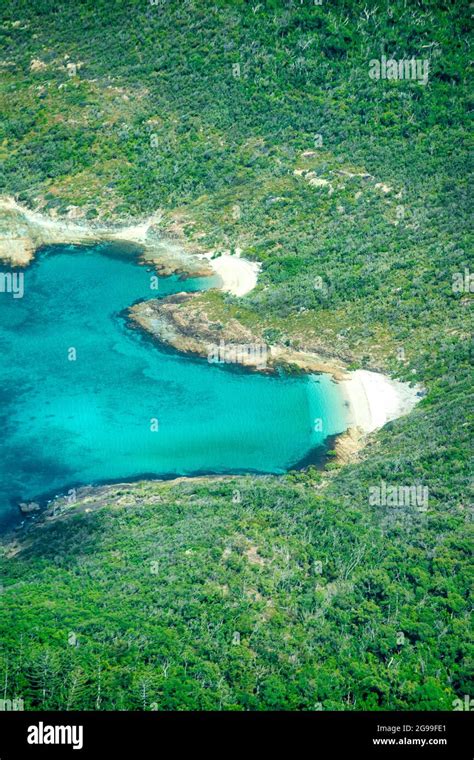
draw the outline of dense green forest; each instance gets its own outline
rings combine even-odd
[[[452,709],[455,700],[473,694],[471,617],[472,487],[469,470],[472,435],[472,292],[453,289],[453,276],[473,267],[468,229],[469,183],[468,77],[471,7],[461,0],[323,1],[245,0],[77,0],[73,3],[15,0],[1,2],[0,192],[47,213],[93,220],[122,221],[163,209],[165,230],[185,241],[189,249],[242,250],[243,256],[263,262],[258,287],[242,300],[216,292],[201,295],[220,316],[266,327],[267,340],[349,356],[350,367],[383,368],[399,378],[421,382],[428,392],[412,413],[374,434],[359,458],[349,465],[332,464],[325,474],[312,468],[280,477],[243,477],[137,484],[82,497],[59,518],[4,539],[0,549],[0,684],[3,698],[21,697],[29,709],[423,710]],[[368,492],[381,482],[429,487],[428,510],[370,506]],[[370,78],[369,62],[382,56],[429,61],[428,83]]]

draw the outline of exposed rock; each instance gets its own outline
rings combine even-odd
[[[67,62],[66,65],[66,69],[69,76],[76,76],[78,71],[83,67],[84,63],[80,61],[76,62]]]
[[[0,239],[0,260],[2,260],[17,266],[23,267],[29,264],[33,257],[35,246],[34,242],[28,237],[16,237],[18,238],[5,239],[7,238]]]
[[[317,172],[310,170],[296,169],[292,172],[296,176],[300,176],[306,180],[311,186],[316,187],[327,187],[330,195],[335,191],[331,183],[326,179],[317,176]]]
[[[41,71],[46,69],[48,65],[39,59],[35,59],[35,58],[31,60],[30,66],[30,70],[33,71]]]
[[[84,214],[83,210],[80,207],[72,205],[67,207],[67,215],[68,219],[78,219],[83,218]]]
[[[229,319],[224,327],[221,323],[210,320],[199,298],[199,293],[186,293],[182,292],[159,300],[150,300],[136,304],[128,310],[132,320],[163,343],[183,352],[208,358],[212,348],[224,340],[228,347],[255,343],[255,336],[234,319]],[[250,368],[256,367],[258,358],[253,362],[251,357],[243,363]]]
[[[352,172],[347,170],[339,169],[332,172],[349,178],[353,178],[355,177],[360,178],[365,180],[374,179],[373,175],[366,172]]]
[[[366,436],[360,428],[351,427],[337,437],[334,449],[335,449],[337,461],[341,464],[345,464],[354,461],[359,451],[365,446]]]
[[[20,512],[24,515],[39,511],[40,510],[40,506],[38,503],[34,502],[23,502],[18,505]]]
[[[381,190],[383,193],[388,194],[393,188],[390,186],[382,182],[380,182],[375,184],[375,188]]]
[[[149,264],[158,272],[163,276],[179,275],[183,279],[212,277],[215,273],[212,267],[207,260],[200,257],[191,255],[185,251],[177,244],[167,241],[157,239],[155,243],[144,247],[141,257],[142,262]]]
[[[268,347],[262,335],[252,331],[233,319],[229,319],[223,324],[212,319],[206,312],[206,304],[199,293],[179,293],[159,300],[149,300],[136,304],[129,309],[129,314],[132,320],[164,344],[182,352],[209,358],[212,346],[224,344],[229,355],[243,345],[266,346],[265,362],[262,362],[262,352],[257,351],[238,362],[250,369],[265,372],[275,372],[278,368],[297,369],[303,372],[330,373],[337,381],[346,377],[344,361],[321,356],[312,351],[298,350],[279,345]]]
[[[178,274],[184,277],[210,277],[214,275],[214,271],[208,262],[186,252],[178,245],[162,239],[154,230],[160,219],[160,213],[155,214],[148,219],[128,226],[107,226],[96,223],[76,223],[72,220],[82,217],[83,210],[75,206],[68,207],[68,219],[55,218],[20,206],[13,198],[0,198],[0,260],[14,266],[26,266],[33,260],[35,251],[43,245],[92,243],[103,241],[116,241],[130,244],[140,251],[142,262],[150,264],[163,275]]]

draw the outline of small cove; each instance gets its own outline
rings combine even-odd
[[[35,500],[79,486],[147,477],[157,478],[206,474],[269,473],[280,474],[303,463],[320,461],[332,437],[346,429],[345,406],[337,387],[327,375],[273,376],[249,372],[237,366],[216,366],[202,359],[185,356],[162,347],[128,322],[126,309],[138,301],[217,286],[214,280],[159,278],[159,291],[150,289],[152,273],[125,246],[102,244],[83,246],[49,246],[38,252],[35,260],[24,272],[24,297],[14,299],[11,293],[0,293],[0,412],[2,431],[0,446],[0,524],[18,518],[18,502]]]

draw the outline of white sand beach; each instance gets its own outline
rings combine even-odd
[[[259,262],[253,262],[241,257],[239,252],[233,255],[229,253],[225,253],[220,256],[215,258],[211,258],[213,252],[199,255],[202,258],[206,258],[216,273],[222,281],[221,288],[224,292],[229,292],[237,296],[243,296],[255,288],[261,266]]]
[[[348,404],[348,427],[357,427],[368,433],[380,428],[390,421],[409,413],[420,399],[419,393],[420,387],[412,387],[405,383],[392,379],[385,375],[367,370],[357,370],[348,374],[349,378],[339,382],[339,386]]]

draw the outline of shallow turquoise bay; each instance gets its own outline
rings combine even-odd
[[[234,366],[218,366],[169,351],[130,324],[124,310],[135,302],[185,290],[196,290],[216,284],[209,281],[160,278],[158,293],[150,288],[150,270],[138,264],[136,256],[115,246],[98,245],[91,247],[59,246],[41,251],[32,265],[24,271],[24,296],[15,300],[10,293],[0,293],[0,413],[2,429],[0,444],[0,516],[4,521],[18,516],[18,501],[39,500],[81,485],[140,478],[209,473],[281,473],[310,459],[319,460],[327,437],[345,430],[345,408],[337,388],[328,376],[291,377],[258,375]],[[76,361],[67,360],[70,348],[76,349]],[[315,428],[316,418],[322,418],[322,432]]]

